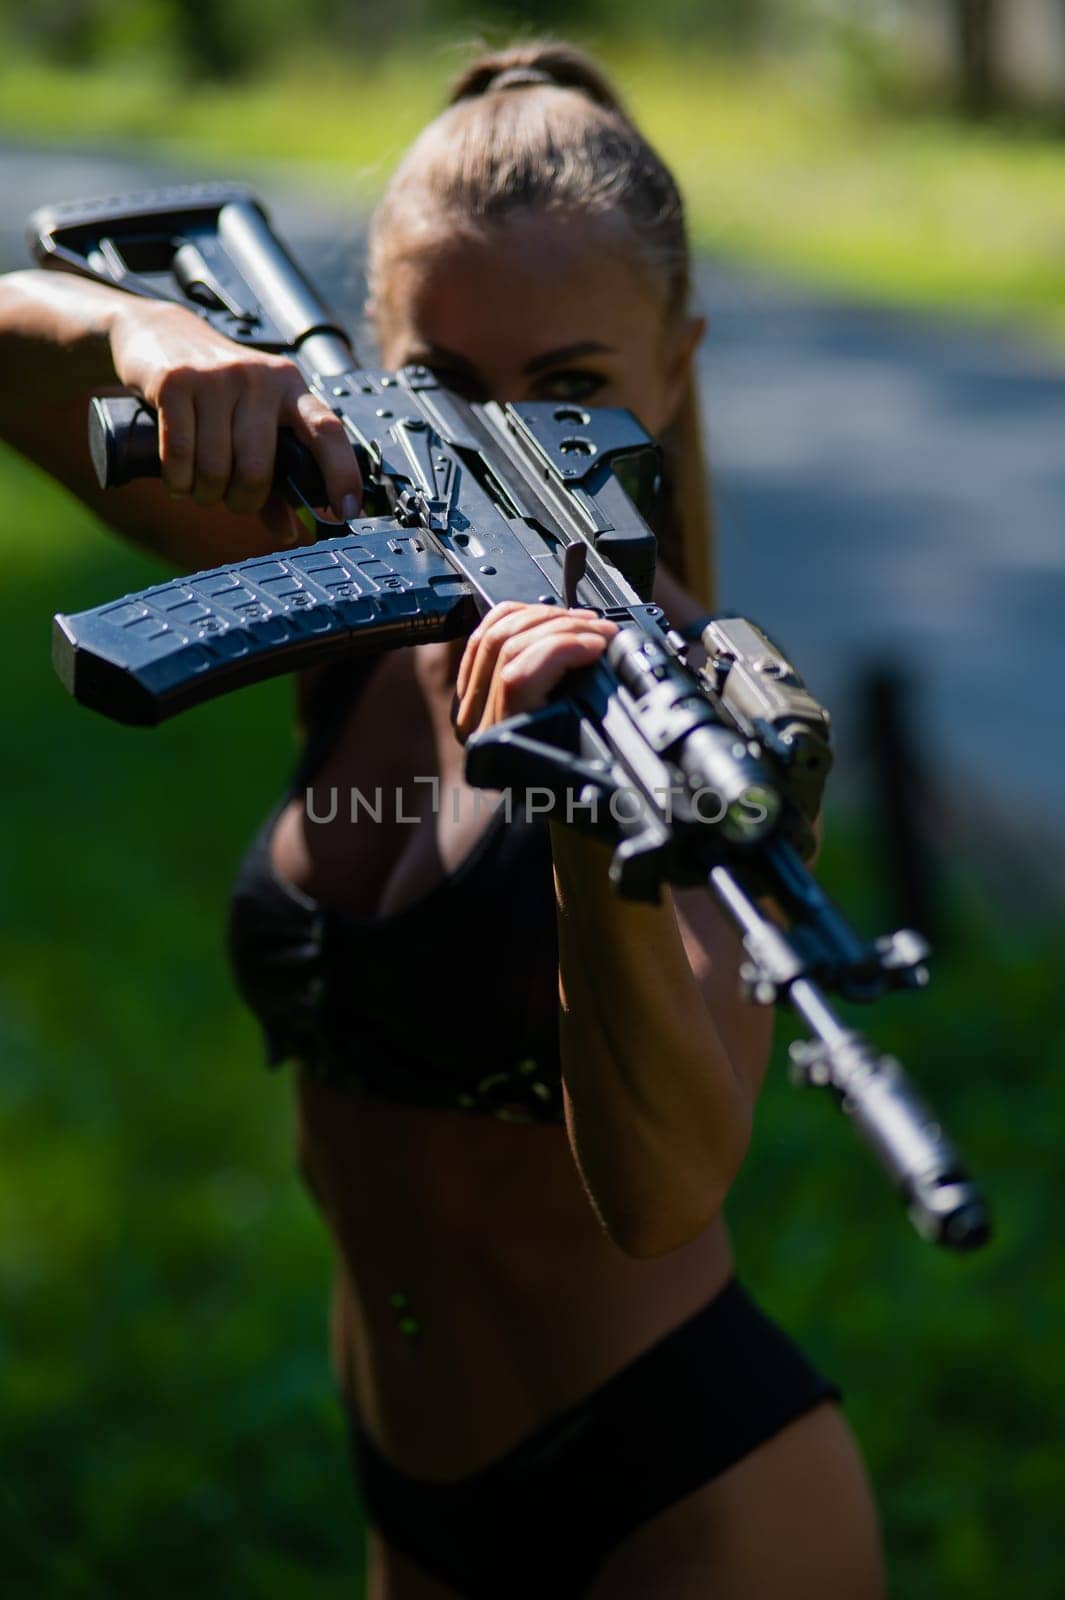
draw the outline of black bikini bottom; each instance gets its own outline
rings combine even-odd
[[[728,1468],[824,1399],[841,1400],[841,1391],[815,1370],[788,1336],[763,1314],[733,1277],[711,1301],[573,1407],[566,1409],[488,1466],[451,1483],[412,1478],[389,1463],[352,1415],[350,1425],[355,1470],[367,1519],[391,1545],[469,1600],[573,1600],[583,1595],[609,1553],[628,1532]]]

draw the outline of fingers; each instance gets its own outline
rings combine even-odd
[[[226,493],[232,470],[232,425],[235,396],[223,389],[206,389],[197,394],[195,402],[195,463],[192,496],[197,504],[207,506],[219,503]]]
[[[490,631],[504,619],[520,612],[525,612],[532,616],[534,612],[544,616],[554,613],[551,607],[527,607],[516,601],[504,601],[492,608],[470,634],[460,665],[456,686],[456,692],[460,698],[465,695],[470,673],[481,643]]]
[[[494,608],[470,637],[462,660],[456,692],[455,728],[462,743],[474,732],[514,713],[539,707],[567,672],[596,661],[616,631],[616,625],[591,612],[509,603]]]
[[[469,637],[461,663],[456,688],[460,706],[464,706],[468,717],[478,721],[487,698],[493,674],[513,658],[520,646],[521,636],[538,627],[553,633],[578,630],[583,627],[608,630],[605,637],[611,637],[615,625],[604,623],[594,612],[507,601],[494,607]]]
[[[288,358],[240,349],[182,307],[139,303],[116,321],[110,338],[116,376],[158,410],[163,483],[173,495],[191,495],[202,506],[224,501],[235,513],[260,511],[271,490],[278,426],[289,425],[316,457],[334,513],[346,521],[359,513],[363,488],[356,458],[342,423],[323,400],[308,391],[297,367]]]
[[[194,401],[191,391],[181,386],[174,386],[160,396],[158,409],[159,423],[159,445],[163,483],[172,495],[186,495],[191,493],[194,479],[196,426]]]
[[[491,676],[498,654],[508,640],[541,624],[561,625],[587,622],[596,623],[603,621],[596,612],[586,609],[564,610],[558,606],[538,605],[515,601],[506,601],[496,604],[468,637],[466,650],[461,661],[456,688],[460,698],[466,693],[472,676],[479,672]],[[615,625],[607,623],[608,637],[616,630]]]
[[[336,515],[346,521],[357,514],[362,502],[363,484],[352,446],[342,423],[329,407],[303,387],[297,373],[297,383],[286,396],[281,411],[281,422],[290,425],[315,457],[324,479],[330,503]]]
[[[259,510],[270,491],[280,398],[259,375],[233,372],[205,383],[196,371],[181,368],[173,370],[159,387],[158,402],[160,453],[163,482],[173,495],[190,495],[199,505],[212,505],[224,500],[233,511]]]
[[[237,401],[232,420],[232,471],[224,497],[227,508],[235,513],[251,513],[263,509],[271,493],[280,409],[280,398],[272,388],[261,382],[248,387]]]
[[[571,631],[547,638],[540,634],[506,662],[496,679],[483,722],[489,724],[542,705],[568,672],[594,663],[606,649],[608,638],[605,634],[586,631]]]
[[[159,387],[158,404],[163,482],[173,495],[190,495],[203,506],[224,502],[236,514],[260,511],[271,492],[278,428],[289,424],[314,456],[321,471],[333,512],[345,521],[359,514],[364,491],[355,455],[341,420],[304,386],[297,369],[287,361],[263,361],[210,372],[174,369]]]

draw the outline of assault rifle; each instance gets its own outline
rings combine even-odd
[[[76,700],[122,722],[149,725],[245,684],[355,651],[369,652],[466,634],[496,602],[511,600],[593,608],[620,626],[599,663],[569,675],[547,706],[473,737],[466,748],[467,778],[491,790],[544,789],[565,820],[612,842],[611,880],[621,895],[654,902],[665,884],[707,886],[743,936],[743,989],[753,1003],[791,1006],[813,1036],[790,1049],[794,1080],[830,1088],[883,1165],[921,1235],[955,1249],[974,1248],[989,1236],[986,1206],[941,1128],[894,1061],[838,1019],[826,994],[862,1001],[927,982],[927,945],[910,930],[868,942],[861,939],[803,865],[831,756],[829,719],[779,649],[749,620],[719,616],[702,630],[706,666],[689,665],[687,644],[651,599],[656,544],[647,522],[659,484],[659,454],[630,412],[551,403],[473,404],[449,391],[423,366],[388,372],[360,369],[348,336],[271,229],[261,204],[244,188],[197,186],[40,210],[29,222],[29,243],[39,263],[185,306],[241,346],[285,354],[344,423],[366,485],[365,517],[340,525],[318,515],[326,497],[315,463],[294,437],[279,436],[275,482],[315,522],[316,544],[181,577],[84,612],[55,618],[52,659]],[[156,416],[138,399],[93,400],[89,419],[91,452],[102,487],[160,473]]]

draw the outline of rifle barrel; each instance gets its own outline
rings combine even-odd
[[[896,1058],[880,1053],[863,1035],[842,1024],[816,983],[803,976],[790,984],[787,998],[813,1034],[815,1043],[801,1041],[790,1050],[797,1081],[832,1087],[859,1135],[872,1151],[899,1194],[917,1231],[925,1238],[958,1251],[976,1249],[991,1236],[987,1206],[933,1112],[918,1095]]]

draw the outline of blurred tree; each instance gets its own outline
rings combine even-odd
[[[593,33],[603,43],[619,36],[678,45],[705,39],[737,51],[785,42],[814,28],[818,0],[662,0],[650,16],[644,0],[501,0],[277,0],[33,0],[0,0],[0,34],[25,51],[70,64],[153,62],[193,77],[228,81],[296,52],[353,51],[352,59],[371,68],[378,54],[444,37],[482,34],[494,42],[545,31],[564,35]]]
[[[436,0],[429,8],[432,21],[450,28],[457,24],[473,30],[481,29],[494,41],[507,34],[534,34],[543,31],[561,31],[578,27],[587,20],[589,12],[596,9],[595,0],[541,0],[535,7],[526,0],[479,0],[479,4],[467,0]]]
[[[98,0],[36,0],[33,6],[22,4],[17,0],[4,0],[0,10],[6,33],[13,42],[67,64],[80,65],[90,59],[93,53],[95,16]]]
[[[652,17],[641,0],[594,0],[593,10],[597,26],[604,31],[614,26],[645,35],[659,35],[674,42],[699,38],[714,38],[730,46],[741,48],[762,43],[775,28],[784,25],[796,14],[806,11],[805,0],[665,0],[656,7]]]
[[[178,49],[189,69],[200,76],[227,79],[301,51],[349,57],[354,67],[372,70],[375,58],[390,46],[414,47],[429,22],[438,22],[441,14],[449,9],[450,0],[376,0],[363,5],[354,0],[225,0],[166,0],[179,15]],[[470,6],[452,5],[455,17],[461,14],[468,24]]]
[[[958,85],[962,109],[969,117],[982,118],[991,113],[1000,101],[1000,79],[998,69],[998,25],[1001,19],[998,0],[952,0],[953,21],[958,69]]]
[[[785,23],[795,14],[806,12],[808,0],[662,0],[650,18],[644,0],[538,0],[534,6],[527,0],[433,0],[427,7],[430,21],[452,27],[482,28],[493,39],[544,31],[568,34],[592,27],[601,39],[616,33],[666,39],[672,41],[711,37],[740,48],[760,41],[776,24]]]
[[[216,0],[172,0],[178,29],[176,42],[186,65],[198,75],[224,79],[234,77],[255,53],[253,46],[259,33],[259,28],[249,37],[241,27],[240,9],[218,4]]]
[[[0,0],[0,40],[20,51],[70,65],[152,63],[193,78],[229,81],[298,51],[350,52],[353,63],[371,66],[377,54],[395,44],[411,44],[444,10],[469,25],[471,7],[454,0],[375,0],[363,6],[355,0],[34,0]]]

